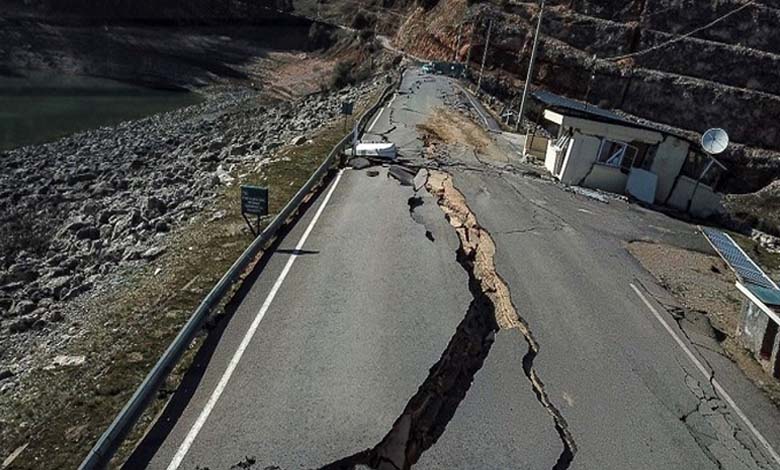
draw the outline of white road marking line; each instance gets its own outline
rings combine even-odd
[[[384,111],[386,107],[387,106],[383,106],[377,114],[373,121],[372,122],[369,126],[367,130],[367,132],[371,132],[374,127]]]
[[[709,382],[711,378],[711,374],[669,325],[661,315],[634,284],[630,283],[631,287],[675,341],[683,350],[696,367],[705,377]],[[766,439],[755,427],[749,419],[714,377],[711,381],[713,387],[723,400],[727,402],[734,411],[743,421],[751,432],[761,443],[766,449],[775,461],[780,465],[780,456]]]
[[[261,321],[265,315],[298,255],[296,253],[301,250],[327,204],[340,180],[344,170],[340,170],[332,185],[307,228],[299,240],[294,251],[291,255],[279,276],[272,287],[256,316],[230,361],[220,380],[208,401],[177,451],[166,470],[177,470],[220,397],[254,335]]]
[[[385,110],[391,106],[397,95],[397,93],[393,95],[393,96],[388,104],[382,107],[368,128],[366,132],[371,132],[374,127]]]

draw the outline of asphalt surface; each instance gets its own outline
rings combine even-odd
[[[566,191],[552,182],[532,177],[522,165],[485,162],[468,149],[453,147],[437,162],[422,158],[423,142],[417,129],[437,107],[481,117],[473,102],[447,78],[424,76],[414,69],[407,72],[397,94],[375,119],[363,141],[395,141],[404,161],[448,171],[480,223],[496,242],[496,268],[511,290],[512,302],[541,348],[529,365],[540,381],[550,406],[534,392],[523,364],[529,345],[518,329],[501,331],[444,431],[413,468],[444,469],[552,469],[564,451],[564,442],[551,410],[557,411],[575,449],[571,463],[556,468],[589,469],[668,468],[727,469],[780,468],[758,437],[780,449],[780,414],[719,351],[706,331],[682,331],[664,307],[673,302],[624,248],[631,240],[652,240],[704,251],[707,246],[694,227],[610,197],[604,202]],[[256,467],[317,468],[376,445],[384,438],[447,347],[472,300],[467,272],[456,259],[458,238],[431,196],[388,177],[387,167],[347,170],[322,194],[275,250],[227,324],[189,394],[182,391],[170,402],[177,411],[163,415],[164,433],[152,433],[143,446],[149,468],[228,468],[249,455],[257,459]],[[712,385],[694,361],[713,373],[744,417]],[[254,320],[257,329],[248,341],[244,339]],[[170,466],[178,451],[181,462]],[[417,195],[422,203],[408,204]]]

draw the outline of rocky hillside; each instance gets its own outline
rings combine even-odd
[[[695,136],[710,127],[725,127],[734,143],[721,159],[732,170],[725,189],[734,193],[749,193],[759,190],[780,177],[780,27],[780,10],[762,1],[733,12],[745,2],[730,0],[715,2],[685,2],[678,0],[552,0],[547,2],[534,84],[560,94],[624,112]],[[482,83],[491,94],[507,102],[516,98],[527,70],[538,2],[451,0],[402,1],[405,18],[394,37],[397,44],[418,55],[435,58],[469,60],[474,71],[480,66],[488,21],[493,19],[493,32],[488,50],[487,65],[489,76]],[[679,36],[703,26],[730,12],[734,13],[710,27],[683,39]],[[672,39],[678,39],[667,46],[639,54]]]
[[[286,50],[305,51],[322,47],[309,34],[312,22],[277,10],[276,0],[263,0],[256,2],[197,0],[187,2],[176,0],[153,2],[116,0],[100,2],[93,0],[0,0],[0,75],[25,76],[30,72],[104,77],[157,88],[178,89],[199,87],[220,79],[255,81],[262,77],[262,73],[254,73],[253,65],[273,51]]]

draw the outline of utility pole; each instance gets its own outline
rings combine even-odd
[[[532,49],[526,80],[525,82],[519,109],[516,119],[515,131],[518,131],[523,118],[524,112],[528,89],[533,75],[533,69],[535,61],[540,30],[542,22],[545,0],[541,0],[537,24],[534,37]]]
[[[459,50],[460,49],[462,30],[463,26],[463,22],[462,22],[458,24],[458,29],[456,46],[453,52],[453,62],[457,62]]]
[[[469,36],[469,40],[466,59],[465,62],[463,74],[464,78],[467,78],[469,74],[471,51],[473,43],[474,30],[474,26],[472,23],[470,30]]]
[[[478,95],[481,91],[481,83],[486,62],[487,55],[492,27],[493,21],[494,20],[490,19],[487,32],[485,46],[484,45],[483,55],[476,91]]]

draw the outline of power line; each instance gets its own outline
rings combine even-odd
[[[545,5],[545,0],[541,0],[533,42],[532,50],[525,82],[515,125],[515,131],[518,131],[522,121],[525,109],[527,95],[530,84],[533,78],[533,69],[537,52],[537,48]]]
[[[746,3],[727,13],[707,24],[670,40],[643,50],[603,59],[603,60],[616,61],[644,54],[652,51],[657,50],[687,38],[697,33],[707,29],[754,4],[756,0],[751,0]]]

